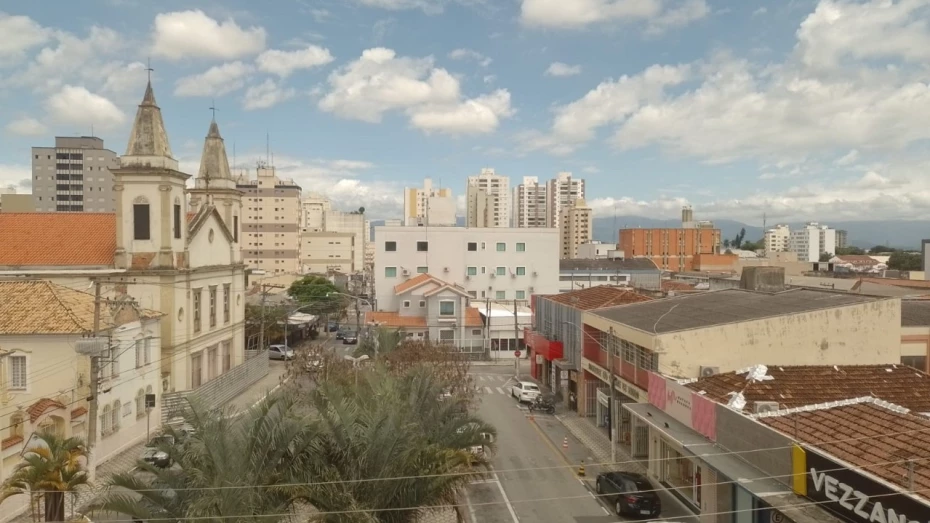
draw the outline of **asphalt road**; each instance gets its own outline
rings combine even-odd
[[[510,396],[509,385],[512,381],[513,368],[508,366],[496,367],[473,367],[472,374],[481,394],[478,414],[498,430],[497,451],[492,461],[494,472],[490,478],[470,485],[466,490],[466,516],[474,523],[567,523],[605,523],[618,521],[617,517],[609,514],[597,501],[576,475],[576,470],[527,416],[528,412]]]

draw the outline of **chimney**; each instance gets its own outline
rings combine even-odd
[[[740,289],[771,293],[784,291],[786,287],[785,284],[785,273],[783,267],[760,266],[758,267],[745,267],[742,272],[740,284]]]

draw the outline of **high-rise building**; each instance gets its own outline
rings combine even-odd
[[[800,229],[790,231],[789,240],[789,250],[798,254],[798,261],[818,262],[821,254],[826,253],[831,255],[835,255],[836,249],[836,231],[825,225],[821,225],[815,222],[810,222]]]
[[[593,212],[583,199],[576,199],[571,206],[563,207],[562,214],[560,218],[560,240],[561,246],[560,255],[561,259],[574,259],[578,257],[578,246],[590,242],[592,234],[592,218]]]
[[[119,159],[116,153],[104,147],[104,141],[99,137],[55,137],[55,147],[32,147],[32,179],[35,210],[41,212],[115,212],[112,169],[119,168]]]
[[[456,226],[456,203],[449,188],[434,188],[430,178],[425,178],[423,188],[405,188],[404,197],[404,215],[403,224],[407,226]]]
[[[357,212],[346,212],[333,210],[329,199],[320,195],[310,195],[302,201],[300,265],[302,273],[325,273],[333,271],[349,274],[363,271],[365,266],[365,255],[369,226],[364,214]]]
[[[537,177],[524,177],[522,183],[513,189],[513,226],[520,228],[530,228],[549,227],[549,213],[547,193],[547,183],[540,184]]]
[[[836,249],[846,248],[848,244],[848,234],[846,230],[835,230],[836,242]]]
[[[788,225],[779,224],[774,227],[765,231],[764,236],[764,248],[766,253],[785,252],[789,250],[789,244],[790,230]]]
[[[574,178],[570,172],[559,172],[556,177],[547,182],[547,190],[549,219],[548,226],[558,228],[561,214],[563,207],[571,207],[577,199],[586,199],[584,179]]]
[[[469,176],[467,183],[467,215],[466,223],[468,227],[480,228],[489,227],[509,227],[511,216],[511,196],[508,176],[498,175],[492,168],[483,168],[478,176]]]
[[[263,270],[270,274],[290,273],[295,274],[299,272],[300,254],[301,188],[292,180],[282,180],[277,177],[273,166],[269,166],[262,162],[258,166],[255,179],[247,180],[241,175],[236,187],[243,192],[243,201],[244,213],[242,226],[244,238],[242,243],[243,259],[249,268]]]
[[[318,232],[324,230],[324,216],[326,212],[331,210],[331,202],[327,197],[317,194],[311,194],[303,199],[301,205],[301,226],[302,232]]]

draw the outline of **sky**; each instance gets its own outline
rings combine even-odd
[[[80,2],[0,2],[0,184],[30,191],[30,146],[51,146],[56,135],[94,134],[121,155],[149,70],[175,156],[185,172],[195,174],[213,108],[236,172],[251,172],[270,148],[279,176],[296,180],[306,192],[329,195],[338,209],[366,208],[373,219],[399,217],[404,187],[420,186],[425,176],[463,196],[467,177],[489,166],[518,184],[525,175],[548,179],[565,170],[587,179],[587,197],[597,216],[635,215],[674,220],[683,204],[693,204],[698,219],[730,218],[761,225],[763,214],[771,221],[930,218],[930,0],[343,0],[201,1],[87,0]]]

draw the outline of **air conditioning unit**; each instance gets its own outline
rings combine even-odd
[[[470,280],[470,276],[468,275],[466,275],[465,278],[466,280]]]
[[[719,366],[700,366],[699,372],[700,377],[707,377],[715,375],[719,373]]]
[[[772,401],[754,401],[754,413],[758,414],[765,413],[774,412],[779,409],[779,403]]]
[[[444,272],[446,273],[450,272],[450,271],[449,267],[444,267]]]
[[[533,287],[529,287],[528,291],[531,293],[534,293],[535,292],[535,288]]]
[[[404,276],[408,276],[410,275],[410,271],[406,269],[402,270],[402,275]]]
[[[537,271],[533,271],[532,276],[536,277],[537,275],[538,277],[538,273]]]
[[[496,273],[492,272],[490,274],[491,279],[492,278],[496,278]]]

